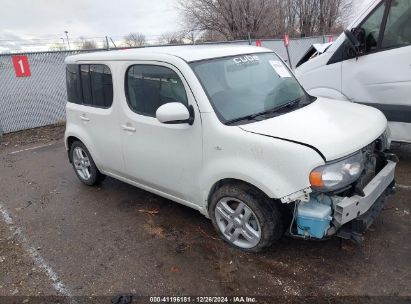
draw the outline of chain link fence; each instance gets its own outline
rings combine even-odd
[[[12,61],[12,54],[0,55],[0,132],[8,133],[52,124],[65,120],[65,114],[66,96],[65,73],[64,59],[68,56],[87,51],[58,51],[56,52],[47,52],[31,53],[23,54],[28,57],[31,73],[31,77],[16,77]],[[321,36],[298,39],[290,39],[289,50],[292,64],[295,65],[313,43],[318,43],[329,42],[329,36]],[[283,40],[261,40],[262,46],[273,50],[284,59],[287,59],[287,53]],[[235,41],[233,42],[222,42],[232,44],[249,45],[249,41]],[[254,39],[253,44],[257,43]]]
[[[64,59],[68,56],[80,53],[77,51],[66,51],[62,52],[50,52],[34,53],[24,54],[28,57],[31,73],[31,77],[16,77],[11,55],[0,55],[0,128],[6,133],[48,125],[56,123],[65,119],[66,92]]]

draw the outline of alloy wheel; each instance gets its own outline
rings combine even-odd
[[[220,199],[216,206],[215,213],[217,224],[221,232],[228,241],[234,245],[244,249],[249,249],[257,246],[261,239],[261,227],[257,217],[253,211],[243,202],[235,198],[228,197]]]
[[[73,161],[75,169],[80,177],[84,180],[86,181],[90,179],[91,177],[91,165],[90,160],[86,152],[80,147],[76,147],[73,151]]]

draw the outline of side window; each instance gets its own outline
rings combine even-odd
[[[162,105],[173,102],[179,102],[187,106],[188,104],[187,95],[183,83],[177,74],[172,70],[166,67],[151,65],[133,65],[128,70],[126,76],[126,90],[127,98],[130,108],[139,114],[152,117],[155,117],[157,109]]]
[[[392,0],[388,16],[383,39],[382,44],[382,48],[389,48],[405,46],[411,45],[411,0]]]
[[[92,94],[91,84],[90,71],[90,66],[88,65],[81,65],[80,68],[81,79],[81,83],[83,99],[83,104],[86,105],[93,105]]]
[[[112,76],[110,70],[107,66],[103,65],[90,65],[90,74],[92,93],[93,105],[100,107],[108,108],[111,107],[113,99],[113,93]]]
[[[110,108],[113,101],[113,90],[112,75],[108,66],[100,64],[92,65],[85,64],[79,65],[74,64],[66,66],[66,77],[68,101],[74,103],[104,108]]]
[[[362,24],[360,27],[363,33],[365,42],[365,50],[367,53],[377,49],[380,33],[382,22],[384,17],[385,7],[385,2],[382,3]]]
[[[70,64],[66,66],[66,77],[67,97],[69,102],[78,104],[82,104],[82,98],[80,82],[79,70],[79,66],[75,64]]]

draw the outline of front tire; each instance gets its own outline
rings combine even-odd
[[[81,182],[89,186],[94,186],[99,184],[105,179],[105,175],[100,172],[95,164],[93,159],[90,154],[88,150],[82,142],[77,141],[72,144],[70,151],[70,155],[74,171]]]
[[[283,223],[280,209],[275,203],[271,201],[262,193],[248,185],[238,184],[228,184],[217,189],[211,198],[209,209],[209,213],[214,227],[222,239],[232,246],[243,251],[255,253],[267,249],[283,235]]]

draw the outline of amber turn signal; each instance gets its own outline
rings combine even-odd
[[[324,187],[324,183],[322,179],[322,174],[321,172],[317,172],[313,171],[310,175],[310,184],[315,187]]]

